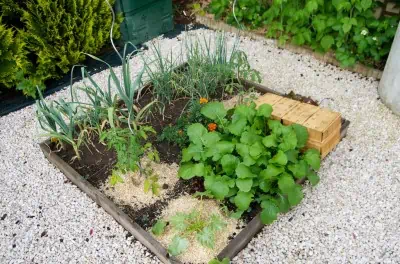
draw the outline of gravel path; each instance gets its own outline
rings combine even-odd
[[[351,123],[347,136],[331,154],[324,160],[320,174],[322,182],[315,188],[307,187],[304,201],[293,210],[279,218],[273,225],[266,227],[235,259],[234,263],[400,263],[400,118],[393,115],[380,101],[376,89],[379,82],[330,66],[324,65],[308,56],[293,54],[275,47],[268,41],[251,41],[243,38],[241,46],[247,53],[252,65],[262,73],[265,86],[284,92],[292,90],[319,100],[329,98],[333,100],[324,100],[323,104],[342,113]],[[133,239],[106,213],[76,187],[68,182],[64,176],[45,159],[38,146],[38,131],[34,115],[34,107],[32,106],[0,118],[0,263],[158,263],[141,244]],[[158,39],[164,49],[179,46],[181,42],[176,39]],[[105,83],[106,72],[100,72],[93,77],[100,82]],[[67,97],[68,91],[64,90],[51,97]],[[201,29],[197,33],[210,33]],[[136,59],[133,64],[140,64]]]

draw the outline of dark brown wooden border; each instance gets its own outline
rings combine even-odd
[[[50,139],[40,143],[40,147],[47,159],[55,166],[69,179],[108,213],[140,242],[150,250],[164,263],[181,264],[181,262],[175,258],[169,256],[166,249],[150,234],[141,227],[120,209],[115,204],[96,188],[86,180],[75,170],[58,156],[56,152],[52,152],[49,146]],[[217,257],[220,259],[226,258],[233,259],[250,241],[264,226],[261,222],[259,215],[256,215],[248,224],[220,253]],[[282,94],[259,84],[249,81],[241,79],[241,82],[247,87],[253,87],[263,93],[267,92],[282,95]],[[350,122],[342,118],[341,138],[343,138],[346,134]]]

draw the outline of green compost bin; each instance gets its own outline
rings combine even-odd
[[[122,40],[125,42],[131,41],[135,46],[149,40],[173,29],[174,24],[173,21],[173,17],[172,0],[116,0],[115,7],[117,13],[122,12],[124,19],[120,27],[122,35]]]

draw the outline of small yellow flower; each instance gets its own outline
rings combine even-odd
[[[211,124],[208,124],[208,130],[211,132],[216,130],[217,128],[217,124],[213,123],[209,123]]]
[[[181,137],[183,134],[183,130],[179,130],[178,133]]]
[[[206,98],[201,97],[199,101],[201,103],[199,104],[204,104],[208,103],[208,99]]]
[[[58,143],[59,140],[57,138],[53,137],[51,137],[51,142],[54,143]]]

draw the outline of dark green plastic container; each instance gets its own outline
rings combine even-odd
[[[149,40],[173,29],[173,17],[172,0],[116,0],[115,7],[117,13],[121,12],[124,16],[124,20],[121,25],[120,28],[122,35],[122,40],[125,42],[131,41],[135,46]]]

